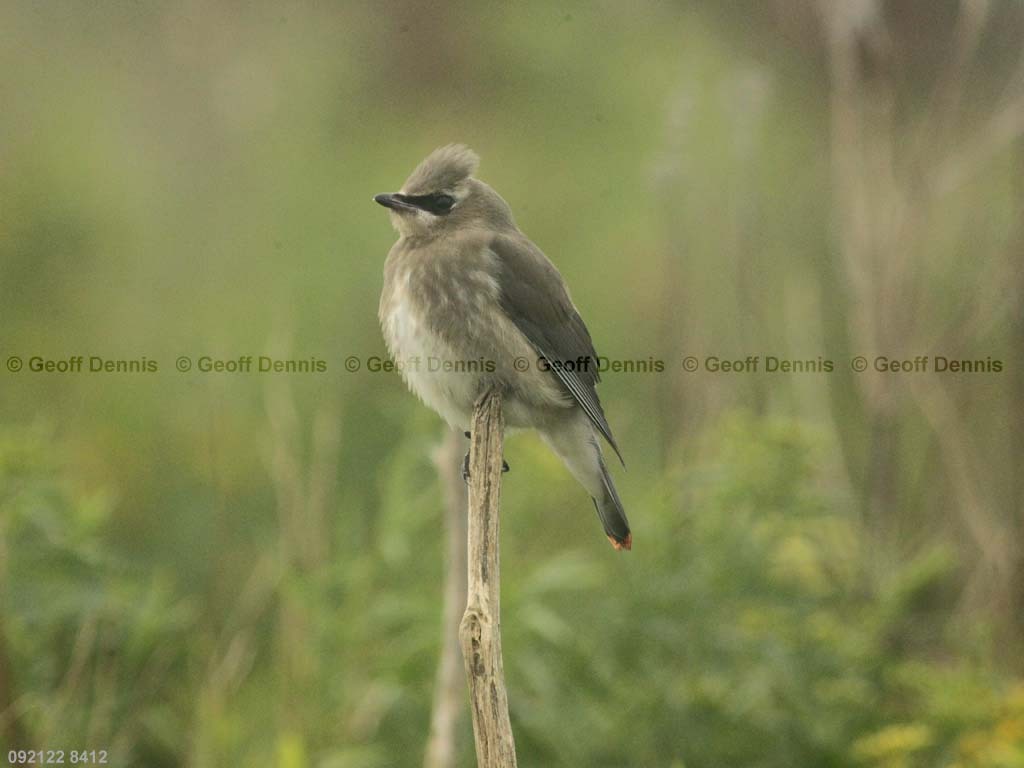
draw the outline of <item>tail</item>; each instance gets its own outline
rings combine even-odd
[[[600,498],[594,496],[593,501],[607,537],[616,551],[631,550],[632,544],[632,538],[627,516],[602,456],[600,460],[601,477],[604,491]]]
[[[631,550],[632,541],[630,529],[625,512],[605,463],[597,437],[593,427],[584,413],[578,409],[563,421],[539,432],[541,437],[558,455],[572,474],[591,496],[607,537],[616,550]]]

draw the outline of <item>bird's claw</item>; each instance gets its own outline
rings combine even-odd
[[[468,485],[470,480],[470,455],[468,451],[464,457],[462,464],[461,472],[464,483]],[[506,473],[510,471],[510,465],[504,460],[502,460],[502,473]]]

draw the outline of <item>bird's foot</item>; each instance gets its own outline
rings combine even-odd
[[[470,455],[468,451],[463,458],[461,473],[465,484],[469,485],[470,475]],[[504,459],[502,462],[502,473],[510,472],[510,466]]]

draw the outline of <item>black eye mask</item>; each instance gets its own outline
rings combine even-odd
[[[395,195],[394,197],[408,204],[416,207],[435,215],[445,215],[451,212],[456,200],[451,196],[443,193],[433,193],[425,195]]]

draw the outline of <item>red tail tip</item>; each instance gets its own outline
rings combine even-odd
[[[632,546],[632,536],[630,532],[624,540],[620,541],[611,536],[606,536],[616,551],[631,550]]]

